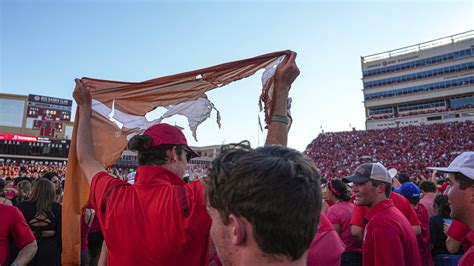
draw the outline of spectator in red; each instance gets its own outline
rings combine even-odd
[[[352,191],[355,196],[355,204],[368,207],[369,211],[365,217],[368,222],[365,226],[362,243],[362,261],[364,266],[378,265],[410,265],[414,266],[421,265],[421,261],[419,251],[415,234],[409,222],[397,209],[389,198],[391,192],[392,180],[386,168],[381,163],[366,163],[358,167],[353,175],[344,178],[343,181],[347,183],[353,183]]]
[[[337,266],[341,265],[341,257],[345,250],[346,250],[346,246],[337,233],[331,223],[325,215],[321,213],[320,219],[317,232],[315,235],[309,250],[308,252],[307,265],[310,266],[330,266],[332,265]]]
[[[88,246],[88,236],[90,228],[95,216],[95,211],[92,209],[88,208],[84,208],[83,212],[81,216],[81,257],[80,255],[81,261],[81,266],[89,266],[90,264],[90,258]]]
[[[416,213],[414,209],[406,198],[397,193],[390,193],[389,199],[393,201],[394,206],[404,215],[412,226],[413,230],[417,236],[421,234],[421,229],[420,222]],[[362,241],[362,233],[365,226],[364,219],[369,209],[365,206],[362,206],[355,204],[352,214],[351,221],[351,235],[359,241]]]
[[[459,266],[470,266],[474,265],[474,204],[474,152],[464,152],[455,158],[447,168],[430,168],[438,171],[448,173],[449,179],[451,186],[448,193],[448,197],[451,204],[451,217],[459,220],[469,226],[471,230],[466,237],[469,241],[471,245],[459,261]]]
[[[415,210],[421,223],[421,234],[417,235],[418,245],[420,253],[421,261],[423,266],[434,266],[431,254],[430,241],[430,231],[429,218],[428,213],[424,205],[420,204],[419,203],[421,195],[420,189],[412,182],[404,182],[399,189],[395,189],[394,191],[404,196],[408,200]]]
[[[37,244],[33,234],[20,211],[15,207],[0,204],[0,265],[9,265],[10,261],[14,261],[10,264],[15,266],[28,264],[34,256],[37,250]],[[20,251],[15,259],[10,258],[10,246],[13,242]]]
[[[344,243],[346,247],[345,251],[342,255],[340,265],[362,265],[362,253],[361,255],[362,248],[361,243],[351,236],[351,226],[350,222],[354,208],[354,204],[350,202],[351,198],[347,187],[341,180],[333,179],[328,182],[328,197],[334,204],[330,206],[327,212],[327,217]]]
[[[436,195],[436,184],[429,180],[424,180],[420,182],[419,187],[422,194],[422,198],[421,198],[419,203],[423,205],[426,209],[429,217],[430,217],[436,214],[433,208],[434,199]]]

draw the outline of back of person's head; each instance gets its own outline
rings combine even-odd
[[[444,217],[450,217],[450,213],[451,211],[450,206],[447,195],[437,195],[434,199],[433,203],[433,207],[436,211],[437,209],[437,214]]]
[[[223,224],[230,225],[230,214],[244,218],[251,223],[254,237],[261,251],[270,256],[285,256],[293,260],[299,259],[310,246],[317,228],[322,203],[320,175],[313,161],[298,151],[278,145],[273,145],[255,149],[251,149],[247,141],[239,144],[223,146],[219,155],[214,159],[208,173],[206,192],[210,206],[218,211]]]
[[[45,172],[47,173],[43,174],[42,178],[48,179],[49,181],[53,181],[51,180],[55,177],[58,177],[59,178],[58,174],[55,172],[49,171],[51,172]]]
[[[142,135],[137,135],[131,138],[128,144],[128,149],[138,152],[138,162],[139,166],[146,165],[164,165],[168,160],[168,151],[169,151],[176,147],[176,153],[180,159],[184,150],[187,154],[187,161],[189,162],[191,158],[200,156],[192,150],[187,144],[187,140],[181,130],[174,126],[165,123],[161,123],[152,126],[146,130]]]
[[[184,145],[175,145],[165,144],[154,147],[151,146],[153,140],[150,136],[144,135],[136,135],[129,140],[128,145],[129,150],[137,152],[137,158],[139,166],[150,166],[155,165],[160,166],[165,164],[168,160],[168,152],[176,146],[176,154],[180,157],[184,151]]]
[[[421,192],[418,186],[412,182],[406,182],[402,184],[400,188],[393,190],[396,192],[402,195],[413,205],[417,205],[420,200],[421,196]]]
[[[28,180],[23,180],[19,182],[18,182],[17,186],[18,196],[18,201],[20,202],[29,198],[30,194],[32,190],[32,182]]]
[[[347,185],[342,182],[341,180],[337,179],[331,179],[328,183],[328,187],[330,192],[339,200],[345,201],[349,201],[350,199],[350,194]]]
[[[402,184],[408,182],[410,182],[410,178],[408,174],[404,173],[400,173],[397,178],[401,185]]]
[[[14,179],[13,182],[14,186],[18,186],[18,182],[19,183],[22,181],[29,181],[30,183],[32,182],[31,178],[23,176],[24,177],[19,177]]]
[[[419,186],[420,190],[424,193],[435,193],[436,191],[436,184],[429,180],[424,180],[420,182]]]
[[[37,213],[40,213],[50,211],[53,203],[54,203],[56,195],[55,189],[53,183],[47,179],[43,178],[39,178],[34,184],[31,193],[29,201],[36,203]]]

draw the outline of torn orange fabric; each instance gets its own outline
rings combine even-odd
[[[260,101],[264,104],[266,124],[270,122],[272,113],[274,74],[278,63],[282,61],[285,56],[290,56],[290,51],[282,51],[267,54],[243,60],[226,63],[219,65],[202,69],[136,83],[101,80],[89,78],[82,78],[82,82],[90,89],[93,100],[96,104],[91,116],[93,133],[93,142],[97,159],[106,167],[113,165],[126,147],[128,138],[138,133],[139,128],[126,127],[135,120],[145,116],[149,112],[159,107],[175,105],[207,97],[205,93],[211,90],[252,75],[258,70],[268,68],[262,79],[263,86]],[[73,134],[68,159],[62,217],[63,221],[62,233],[62,265],[80,265],[80,223],[81,211],[89,199],[89,186],[79,167],[76,155],[78,112],[76,111]],[[121,129],[104,115],[105,111],[113,109],[131,123],[124,123]]]

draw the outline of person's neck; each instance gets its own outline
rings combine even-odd
[[[375,199],[374,202],[369,206],[367,207],[370,209],[371,209],[379,203],[383,201],[388,199],[388,198],[384,196],[386,195],[379,195],[381,196],[377,197],[376,201]]]
[[[281,266],[301,266],[306,265],[307,261],[307,252],[305,252],[303,256],[299,259],[294,261],[290,258],[286,256],[280,255],[271,255],[265,254],[259,250],[255,252],[248,250],[240,252],[239,256],[236,256],[237,260],[232,263],[232,265],[259,265],[266,266],[264,265]]]

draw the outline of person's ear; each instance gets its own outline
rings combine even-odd
[[[245,241],[246,237],[246,231],[245,226],[243,222],[240,218],[233,214],[229,215],[231,230],[231,236],[232,244],[236,245],[240,245],[241,244]]]
[[[175,145],[172,149],[168,150],[167,151],[167,157],[169,162],[176,162],[178,158],[177,159],[176,147]]]

